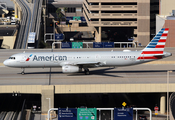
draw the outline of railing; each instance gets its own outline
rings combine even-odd
[[[95,25],[98,26],[108,26],[112,25],[121,26],[137,26],[137,21],[100,21],[102,22],[98,21],[90,21],[89,23],[95,26]]]
[[[130,26],[136,26],[137,24],[137,22],[129,21],[102,21],[101,24],[104,25],[114,25],[127,26],[125,25]]]
[[[135,42],[114,42],[114,48],[131,48],[132,47],[136,48],[136,46]],[[83,49],[84,47],[87,48],[93,48],[93,42],[83,42]],[[62,42],[53,42],[52,45],[52,52],[54,48],[54,46],[55,44],[59,44],[59,49],[63,48],[60,46],[62,46]],[[117,47],[115,47],[116,45]],[[118,47],[118,46],[119,46],[120,47]]]

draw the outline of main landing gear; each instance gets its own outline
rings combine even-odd
[[[24,75],[25,74],[24,70],[25,72],[25,68],[22,68],[22,70],[21,74]]]
[[[89,69],[88,68],[84,68],[84,71],[85,75],[89,75]]]

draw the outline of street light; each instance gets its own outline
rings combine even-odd
[[[167,120],[168,120],[168,113],[169,109],[168,111],[169,107],[168,109],[169,103],[168,105],[169,101],[169,73],[173,72],[169,70],[167,72]]]
[[[49,99],[49,110],[51,108],[50,99],[51,98],[47,98],[45,99]]]

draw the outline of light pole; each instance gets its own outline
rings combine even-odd
[[[49,110],[51,107],[50,98],[45,98],[48,99],[49,99]]]
[[[167,72],[167,120],[168,120],[168,115],[169,109],[168,105],[169,107],[169,73],[173,72],[169,70]]]

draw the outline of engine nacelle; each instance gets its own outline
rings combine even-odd
[[[62,68],[62,72],[65,73],[75,73],[81,71],[81,69],[77,66],[63,66]]]

